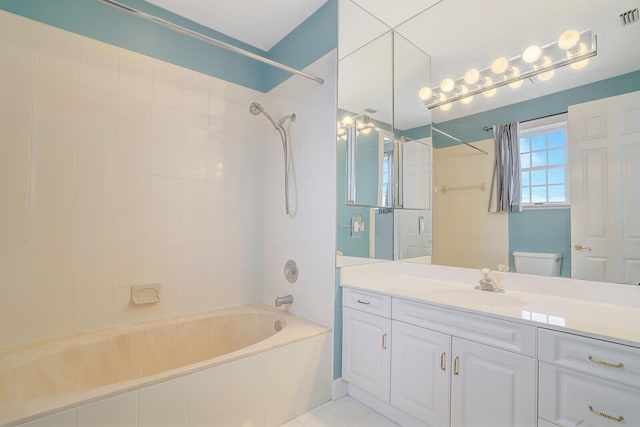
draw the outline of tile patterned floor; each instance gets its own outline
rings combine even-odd
[[[282,427],[398,427],[400,426],[364,405],[348,396],[335,401],[330,401],[321,406],[310,411],[283,425]]]

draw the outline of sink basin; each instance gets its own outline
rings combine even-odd
[[[446,290],[438,290],[433,292],[432,295],[437,298],[446,301],[468,305],[498,306],[503,307],[520,307],[526,305],[526,302],[516,298],[509,296],[504,293],[497,293],[472,289],[448,289]]]

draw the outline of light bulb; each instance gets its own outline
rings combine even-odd
[[[523,53],[522,56],[523,61],[527,63],[535,63],[540,57],[542,53],[542,51],[540,47],[536,45],[532,45],[532,46],[527,47]]]
[[[455,82],[450,78],[446,78],[441,82],[440,87],[443,92],[449,92],[453,90],[455,85]]]
[[[576,30],[572,29],[566,31],[562,33],[558,39],[558,46],[562,49],[570,49],[574,47],[579,42],[580,38],[580,33]]]
[[[473,68],[468,70],[467,70],[464,75],[464,79],[466,83],[471,85],[476,83],[478,82],[480,78],[480,74],[478,70]]]
[[[507,58],[503,57],[500,57],[496,59],[492,62],[491,69],[495,74],[502,74],[506,72],[509,67],[509,61]]]
[[[581,60],[570,64],[570,67],[575,70],[579,70],[587,66],[589,62],[590,58],[586,58],[586,59]]]
[[[419,94],[418,94],[421,100],[426,101],[431,99],[433,95],[432,89],[429,87],[424,87],[419,90]]]
[[[460,102],[464,104],[468,104],[473,100],[473,96],[469,96],[461,99]],[[460,86],[461,90],[459,94],[464,95],[469,93],[469,90],[467,86],[463,85]]]
[[[348,126],[352,124],[353,124],[353,118],[350,116],[345,116],[342,120],[343,125]]]
[[[444,111],[446,111],[450,109],[451,109],[452,105],[451,103],[448,103],[441,105],[439,108]]]
[[[366,134],[365,135],[370,133],[371,131],[371,127],[367,127],[361,130],[361,132],[362,134]]]
[[[488,98],[493,96],[496,94],[497,90],[498,89],[494,88],[481,93]],[[483,87],[487,87],[492,86],[493,82],[491,78],[487,76],[486,78],[485,76],[485,82],[483,86]]]
[[[579,45],[575,46],[571,49],[567,50],[566,54],[567,58],[571,59],[572,58],[576,56],[580,56],[585,54],[587,51],[587,47],[585,43],[580,43]]]
[[[524,82],[524,80],[518,80],[511,83],[509,83],[509,87],[516,89],[522,86]],[[520,76],[520,71],[518,67],[514,66],[513,68],[512,66],[512,78],[516,78]]]

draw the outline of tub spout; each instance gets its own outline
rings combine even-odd
[[[276,297],[275,302],[275,306],[278,307],[279,307],[284,304],[292,304],[293,302],[293,296],[291,295],[285,295],[287,296]]]

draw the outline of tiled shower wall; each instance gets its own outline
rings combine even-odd
[[[259,301],[262,246],[255,243],[262,238],[262,194],[264,138],[258,138],[265,124],[247,112],[250,101],[263,101],[265,95],[230,83],[0,11],[0,283],[0,348],[28,341],[50,338],[80,331]],[[130,306],[130,285],[161,282],[162,302],[148,306]],[[278,141],[268,141],[270,151],[278,151]]]
[[[289,310],[295,313],[328,326],[333,326],[334,283],[335,279],[336,181],[336,144],[335,127],[337,102],[336,97],[336,50],[327,54],[305,69],[309,73],[323,77],[326,82],[322,85],[303,78],[291,78],[269,92],[269,107],[278,118],[295,112],[297,116],[296,121],[290,124],[290,143],[294,161],[290,185],[290,204],[295,217],[285,215],[284,198],[283,153],[279,137],[272,127],[268,126],[263,135],[265,186],[263,199],[265,224],[262,268],[264,280],[263,293],[263,302],[271,304],[277,295],[293,294],[294,302]],[[289,259],[295,260],[299,268],[299,279],[294,285],[286,281],[283,272],[284,264]]]

